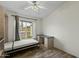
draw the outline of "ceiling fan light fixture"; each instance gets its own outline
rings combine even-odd
[[[35,12],[36,11],[39,9],[37,5],[33,5],[32,8]]]
[[[32,10],[36,12],[40,9],[46,9],[44,7],[40,5],[37,1],[31,1],[33,2],[28,2],[32,5],[26,8],[23,8],[26,10],[31,8]]]

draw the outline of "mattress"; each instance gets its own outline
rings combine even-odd
[[[38,42],[37,40],[31,39],[22,39],[24,40],[16,41],[14,43],[13,49],[21,48],[22,47],[29,46],[35,44],[39,43]],[[13,42],[7,42],[9,43],[5,43],[4,46],[4,51],[7,51],[12,50],[12,46]]]

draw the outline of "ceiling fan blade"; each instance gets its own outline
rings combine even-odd
[[[38,7],[44,9],[48,9],[42,6],[38,6]]]
[[[28,1],[29,4],[33,4],[32,1]]]
[[[33,6],[28,6],[30,7],[23,8],[26,10],[32,7]]]

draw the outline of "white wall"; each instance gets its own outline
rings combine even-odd
[[[15,40],[15,18],[12,15],[16,15],[18,13],[12,12],[12,11],[6,11],[7,13],[6,14],[8,15],[8,41],[12,41],[12,40]],[[36,33],[33,33],[34,34],[34,38],[36,36],[36,34],[40,34],[41,33],[41,30],[40,30],[40,19],[37,20],[37,21],[32,21],[36,23],[32,25],[34,25],[34,27],[37,27],[34,29],[35,31],[32,31]],[[21,15],[22,16],[24,17],[24,15]],[[20,15],[20,14],[19,15]]]
[[[36,34],[42,34],[43,33],[42,30],[42,19],[40,19],[36,21]]]
[[[79,45],[78,47],[79,43],[79,2],[65,2],[64,5],[63,5],[56,10],[50,15],[44,19],[43,20],[43,30],[44,34],[52,36],[56,37],[55,38],[54,44],[55,46],[56,47],[69,53],[75,56],[79,57]]]

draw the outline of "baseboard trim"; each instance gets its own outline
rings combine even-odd
[[[75,58],[79,58],[67,52],[60,49],[56,47],[53,48],[58,49],[59,49],[59,50],[64,52],[74,57]]]

